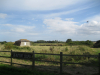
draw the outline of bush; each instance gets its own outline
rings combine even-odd
[[[84,52],[83,55],[92,55],[88,52]],[[83,57],[84,61],[87,57]],[[90,58],[89,56],[88,59]]]
[[[86,42],[85,40],[85,44],[91,47],[93,47],[93,42],[88,40]]]
[[[85,51],[85,48],[81,46],[78,47],[80,51]]]
[[[76,44],[73,42],[69,42],[68,45],[72,45],[71,46]]]
[[[68,51],[68,48],[66,46],[65,51]]]
[[[31,42],[31,45],[35,45],[34,42]]]
[[[31,50],[31,48],[26,46],[24,47],[20,47],[20,49],[26,49]]]
[[[50,51],[53,51],[54,47],[55,46],[51,46],[50,49]]]
[[[13,48],[14,49],[22,49],[18,46],[14,45]]]
[[[14,45],[13,48],[13,49],[17,49],[21,50],[22,49],[26,49],[31,50],[31,48],[27,46],[23,47],[18,46]]]
[[[88,40],[86,41],[70,41],[66,42],[66,45],[86,45],[90,47],[93,47],[93,42]]]
[[[5,49],[12,49],[14,45],[13,44],[12,42],[7,42],[9,43],[4,44]]]
[[[92,46],[95,48],[100,48],[100,40],[99,40]]]
[[[8,43],[5,41],[1,42],[0,43],[3,44]]]

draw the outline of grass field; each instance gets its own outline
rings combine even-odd
[[[91,48],[87,46],[82,45],[74,46],[39,46],[39,43],[38,45],[30,46],[31,49],[30,50],[28,49],[19,49],[21,50],[16,49],[12,49],[13,51],[22,52],[30,52],[35,51],[37,53],[49,53],[60,54],[60,52],[63,52],[63,54],[81,55],[85,54],[92,55],[98,55],[99,52],[100,54],[100,48]],[[86,75],[91,75],[97,73],[98,73],[98,59],[96,58],[92,58],[88,59],[87,57],[85,58],[67,56],[63,56],[63,61],[66,62],[81,62],[86,63],[90,62],[92,64],[85,65],[73,64],[75,65],[69,64],[63,64],[63,71],[64,73],[68,73],[72,75],[77,75],[77,73],[82,73],[82,74],[79,74],[82,75],[83,74],[84,75],[83,73],[86,73]],[[38,69],[39,70],[43,71],[47,71],[52,72],[59,73],[59,64],[54,63],[40,62],[36,61],[35,64]],[[60,57],[59,56],[49,55],[35,55],[35,57],[40,59],[52,61],[59,61],[60,59]],[[23,60],[17,59],[13,59],[13,63],[17,63],[21,64],[32,65],[32,62],[29,60]],[[0,56],[9,56],[9,58],[11,54],[7,52],[0,52]],[[10,62],[10,59],[8,58],[4,58],[0,57],[0,61],[5,61]],[[4,49],[4,45],[0,45],[0,50],[9,51],[9,50]],[[13,64],[13,66],[19,66],[14,64]]]
[[[54,73],[46,72],[44,72],[36,70],[33,70],[29,69],[31,70],[23,68],[13,67],[8,65],[2,64],[0,64],[0,75],[56,75]]]

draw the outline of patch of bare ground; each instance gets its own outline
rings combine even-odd
[[[98,67],[85,66],[81,65],[66,65],[68,66],[63,66],[63,74],[61,75],[95,75],[96,74],[97,75],[98,71]],[[35,69],[42,71],[48,72],[52,72],[56,74],[59,74],[60,72],[60,67],[58,66],[42,65],[37,65],[36,64]],[[31,68],[33,67],[29,66],[24,67],[26,66],[15,65],[13,66],[20,67],[27,68],[31,70],[33,70]]]

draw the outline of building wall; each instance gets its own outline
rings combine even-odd
[[[13,44],[19,46],[20,46],[21,42],[19,41],[17,41]]]
[[[30,46],[30,42],[21,42],[20,46]]]

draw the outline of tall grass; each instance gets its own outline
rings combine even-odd
[[[63,52],[63,54],[72,55],[85,55],[83,54],[92,55],[96,55],[100,52],[100,48],[91,48],[87,46],[81,45],[82,46],[78,45],[77,45],[75,46],[33,46],[27,47],[13,46],[12,49],[13,51],[20,52],[30,52],[34,51],[36,53],[49,53],[60,54],[60,52]],[[89,58],[88,60],[88,57],[81,57],[75,56],[77,57],[73,56],[63,56],[63,62],[73,62],[88,63],[92,63],[85,66],[98,66],[98,59],[96,58]],[[53,55],[49,55],[35,54],[35,58],[38,60],[42,60],[55,61],[60,61],[60,56]],[[13,59],[13,63],[17,63],[21,64],[32,65],[32,62],[29,60],[24,60],[20,59],[22,60],[18,59]],[[35,65],[44,65],[44,64],[49,66],[54,65],[54,66],[56,65],[58,66],[59,64],[58,63],[54,63],[50,62],[52,63],[37,61],[35,61]],[[10,56],[11,54],[7,52],[0,52],[0,56]],[[10,62],[10,59],[6,58],[0,58],[0,61],[3,61]],[[5,49],[5,46],[4,45],[0,45],[0,48],[2,48],[2,50],[6,50],[11,51],[11,49]],[[64,66],[67,65],[71,65],[69,64],[63,64]],[[25,74],[23,75],[27,75],[28,74]],[[31,74],[30,74],[29,75],[33,75]],[[40,74],[42,75],[42,73]]]
[[[28,52],[32,52],[34,49],[34,52],[39,53],[49,53],[60,54],[60,52],[63,52],[63,54],[74,55],[92,55],[96,54],[96,51],[93,50],[96,50],[87,46],[81,45],[83,46],[77,46],[79,45],[75,46],[35,46],[25,47],[13,46],[12,49],[14,51]],[[63,61],[65,62],[69,62],[67,61],[71,62],[69,61],[78,62],[86,62],[87,61],[87,62],[91,60],[91,57],[88,61],[87,59],[88,59],[88,57],[84,57],[72,56],[63,56]],[[59,61],[60,60],[60,56],[52,55],[42,55],[38,54],[40,55],[36,54],[35,57],[35,58],[41,60],[39,59],[44,60],[55,61]],[[95,59],[97,59],[96,57]],[[3,46],[2,47],[3,49]]]

